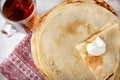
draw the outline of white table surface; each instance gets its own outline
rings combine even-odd
[[[16,45],[18,45],[18,44],[25,36],[25,34],[19,33],[17,33],[10,38],[8,38],[4,35],[0,33],[0,63],[10,54]],[[43,14],[44,13],[50,9],[51,8],[58,4],[60,2],[64,0],[36,0],[37,4],[37,10],[39,15]],[[113,6],[112,4],[113,8],[116,8],[117,7],[116,11],[117,11],[120,12],[120,11],[118,11],[118,8],[120,10],[120,4],[119,4],[115,2],[114,2]],[[0,14],[0,30],[2,26],[5,22],[5,21]],[[2,75],[1,73],[0,75],[0,80],[5,80],[5,79]],[[111,2],[109,2],[111,0],[107,0],[106,1],[110,3],[108,4],[111,4]],[[115,0],[118,1],[120,0]]]

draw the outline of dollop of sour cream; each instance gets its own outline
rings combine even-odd
[[[103,55],[106,50],[106,45],[104,41],[98,36],[97,36],[95,40],[92,42],[87,44],[87,48],[86,46],[88,54],[92,56],[99,56]]]

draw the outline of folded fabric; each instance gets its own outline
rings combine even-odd
[[[32,56],[31,51],[31,47],[30,40],[32,33],[30,32],[16,47],[12,52],[0,65],[0,71],[7,79],[8,80],[44,80],[41,74],[40,75],[36,67],[35,66]]]

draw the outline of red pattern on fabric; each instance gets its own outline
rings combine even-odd
[[[44,80],[44,79],[41,74],[40,74],[35,66],[32,56],[31,51],[31,47],[30,40],[32,33],[30,32],[16,47],[8,57],[9,58],[7,58],[3,61],[4,62],[0,64],[0,72],[9,80]]]

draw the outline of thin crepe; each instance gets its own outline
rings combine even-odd
[[[60,5],[49,13],[43,21],[42,19],[41,25],[40,23],[39,27],[33,34],[31,43],[33,56],[34,60],[36,63],[36,65],[40,70],[43,74],[47,80],[95,80],[95,79],[94,75],[90,72],[88,67],[84,62],[79,54],[75,48],[75,46],[88,38],[95,33],[103,26],[107,23],[112,22],[119,22],[118,17],[113,14],[113,13],[102,7],[96,4],[83,2],[76,2],[78,3],[62,4]]]
[[[83,42],[76,46],[76,47],[82,58],[90,70],[96,78],[96,80],[114,80],[115,76],[119,74],[115,72],[117,72],[117,68],[119,68],[120,66],[119,61],[120,63],[120,40],[119,42],[120,38],[120,28],[118,24],[112,24],[114,25],[107,24],[107,25],[103,27],[104,28],[100,30],[104,30],[103,29],[105,30],[101,32],[92,36],[91,37],[91,38]],[[88,43],[90,43],[98,36],[103,39],[106,45],[106,50],[104,54],[100,56],[93,56],[89,55],[86,49]]]

